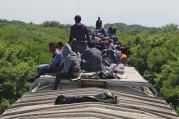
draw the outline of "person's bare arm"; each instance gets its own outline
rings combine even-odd
[[[88,43],[90,40],[89,33],[87,29],[86,30],[86,36]]]
[[[72,44],[72,42],[74,39],[72,28],[71,28],[70,32],[69,41],[68,40],[69,44]]]

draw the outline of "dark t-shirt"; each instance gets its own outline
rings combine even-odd
[[[89,40],[89,36],[88,31],[86,26],[81,23],[77,23],[79,24],[73,24],[75,25],[71,26],[70,36],[71,38],[75,38],[76,40],[76,42],[81,42]]]
[[[96,23],[96,29],[98,29],[102,27],[102,20],[97,20]]]

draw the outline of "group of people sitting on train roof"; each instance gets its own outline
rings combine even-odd
[[[105,66],[109,67],[112,64],[125,64],[126,60],[127,48],[119,43],[116,34],[116,29],[114,25],[110,26],[107,32],[102,28],[102,22],[99,17],[96,23],[96,29],[94,33],[90,33],[85,25],[81,23],[81,16],[77,15],[76,15],[74,19],[75,20],[75,24],[71,26],[70,34],[68,43],[64,45],[62,42],[54,43],[49,43],[49,49],[52,53],[52,59],[50,64],[45,64],[37,66],[37,70],[38,74],[37,76],[29,80],[29,82],[33,82],[36,79],[42,75],[46,73],[56,73],[57,77],[57,80],[55,81],[55,85],[54,89],[57,89],[60,79],[71,79],[76,78],[80,76],[81,71],[92,72],[103,71]]]

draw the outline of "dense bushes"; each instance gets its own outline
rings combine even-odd
[[[127,34],[123,35],[121,41],[125,43],[129,46],[132,53],[132,54],[129,58],[129,64],[135,67],[143,76],[146,79],[154,85],[156,86],[160,93],[166,100],[168,103],[172,103],[174,107],[177,111],[178,110],[179,104],[179,49],[179,29],[177,29],[176,25],[170,24],[172,25],[166,25],[163,29],[156,32],[152,34],[150,34],[142,32],[140,34],[130,35],[132,34]],[[128,39],[125,35],[131,36],[132,39]]]
[[[66,41],[68,36],[67,31],[68,31],[67,27],[61,27],[63,28],[55,27],[50,27],[52,26],[45,27],[38,25],[32,24],[26,24],[22,22],[14,21],[10,22],[5,20],[1,20],[0,23],[0,113],[20,97],[26,92],[28,91],[28,86],[27,79],[28,79],[34,75],[35,75],[36,71],[36,65],[39,64],[44,63],[48,63],[50,60],[50,55],[48,51],[48,43],[50,42],[57,41],[61,41],[65,42]]]

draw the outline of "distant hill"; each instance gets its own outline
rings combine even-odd
[[[149,33],[153,33],[163,30],[161,28],[153,27],[148,27],[135,24],[133,25],[128,25],[124,23],[114,23],[114,24],[119,31],[126,32],[132,34],[137,34],[142,32]],[[106,29],[112,24],[108,23],[104,25],[104,29],[105,27]]]
[[[136,34],[140,33],[142,32],[151,34],[162,30],[162,28],[158,27],[148,27],[140,25],[135,24],[133,25],[128,25],[124,23],[114,23],[114,24],[119,31],[121,32],[125,32],[133,35]],[[68,24],[61,24],[60,22],[54,21],[46,21],[42,23],[41,22],[40,26],[45,27],[57,27],[64,28],[64,27],[68,28],[71,26]],[[1,23],[12,24],[17,24],[21,25],[19,24],[24,25],[29,23],[22,22],[23,21],[13,20],[11,21],[3,19],[0,19],[0,23],[3,24]],[[104,25],[104,27],[107,31],[108,28],[111,24],[112,23],[108,23]],[[95,27],[93,26],[88,26],[88,28],[92,31],[96,30],[95,29]],[[33,24],[34,23],[30,23],[29,24]]]

